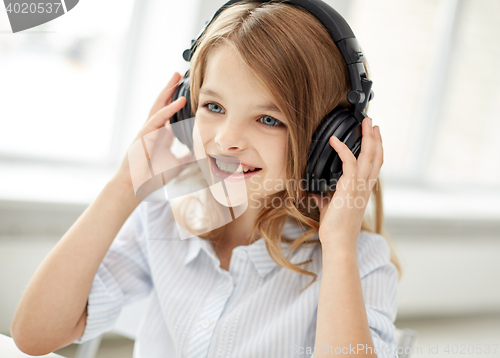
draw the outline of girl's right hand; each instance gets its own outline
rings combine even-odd
[[[171,177],[167,178],[167,182],[173,177],[180,173],[185,166],[194,160],[194,156],[191,152],[179,158],[173,155],[171,148],[174,138],[174,134],[169,120],[176,113],[184,107],[187,101],[185,97],[181,96],[176,101],[171,102],[175,90],[183,77],[176,71],[173,76],[159,95],[152,107],[145,123],[130,146],[114,179],[130,188],[136,188],[149,177],[152,177],[147,163],[142,163],[144,154],[149,161],[150,159],[148,152],[143,150],[142,139],[145,142],[148,149],[154,149],[152,156],[154,160],[150,161],[154,169],[160,166],[164,169],[168,169],[167,173]],[[133,158],[132,166],[130,166],[129,158]],[[141,201],[145,194],[141,194]],[[135,171],[131,173],[130,167]]]

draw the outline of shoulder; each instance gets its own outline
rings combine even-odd
[[[140,225],[145,237],[156,237],[159,235],[163,235],[175,231],[175,221],[174,221],[169,200],[160,201],[152,202],[145,201],[141,202],[136,209],[133,214],[135,217],[134,221],[140,222]]]
[[[359,235],[357,244],[358,258],[358,262],[360,269],[361,277],[379,267],[391,264],[390,257],[390,248],[385,237],[377,233],[361,230]]]
[[[141,213],[142,216],[152,218],[156,218],[166,213],[170,213],[171,207],[169,200],[164,200],[158,201],[153,202],[143,201],[139,204],[138,209]]]
[[[388,244],[386,238],[380,234],[364,230],[361,230],[358,239],[357,247],[358,249],[358,253],[362,252],[366,253],[369,251],[373,252],[375,251],[381,255],[386,254],[389,256],[390,249]]]

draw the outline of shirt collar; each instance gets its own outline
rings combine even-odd
[[[195,236],[188,239],[189,241],[187,253],[184,261],[185,265],[187,265],[193,260],[197,257],[201,249],[201,242],[199,241],[203,240],[197,236]]]
[[[239,246],[233,249],[233,254],[238,250],[247,252],[257,271],[260,276],[264,277],[276,267],[277,263],[272,259],[267,251],[264,238],[261,238],[249,245],[244,246]],[[202,250],[217,263],[218,259],[214,251],[212,246],[207,239],[203,239],[197,236],[193,236],[188,239],[189,241],[187,253],[184,262],[186,266],[197,257]],[[300,263],[309,259],[314,249],[317,245],[306,245],[295,251],[289,260],[294,264]],[[295,240],[302,235],[305,230],[292,223],[288,219],[283,230],[283,234]],[[288,248],[291,244],[281,243],[282,249]],[[283,250],[285,257],[289,254],[287,250]],[[313,238],[318,238],[316,234]]]

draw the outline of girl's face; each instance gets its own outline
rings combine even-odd
[[[199,103],[196,113],[195,125],[194,138],[194,152],[197,160],[207,158],[210,172],[205,174],[213,195],[222,204],[228,206],[228,201],[221,184],[213,185],[223,180],[229,195],[230,206],[236,206],[248,203],[250,207],[257,208],[261,203],[260,199],[285,189],[285,159],[287,143],[287,120],[277,107],[271,95],[262,86],[244,63],[237,52],[231,46],[219,46],[211,51],[207,59],[207,65],[203,84],[199,92]],[[221,165],[222,169],[225,169],[231,173],[225,174],[216,166],[215,156],[224,156],[220,160],[229,163],[233,160],[238,167],[238,172],[235,172],[236,167]],[[241,169],[258,168],[254,173],[238,173]]]

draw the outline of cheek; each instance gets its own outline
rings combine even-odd
[[[198,117],[196,117],[195,124],[193,130],[193,147],[195,156],[197,160],[199,160],[206,157],[205,145],[204,145],[206,141],[206,138],[202,138],[201,133],[205,133],[203,127],[201,126],[200,128],[201,121],[198,121]],[[205,135],[202,137],[206,137],[206,134]]]
[[[202,142],[201,143],[205,144],[210,140],[212,127],[208,121],[202,116],[204,115],[196,115],[195,125],[198,129],[198,140]]]
[[[275,141],[273,146],[268,147],[266,152],[272,154],[272,157],[270,157],[269,164],[272,168],[272,172],[276,175],[282,177],[284,176],[286,160],[287,146],[287,142],[286,138],[280,140],[276,142]]]

